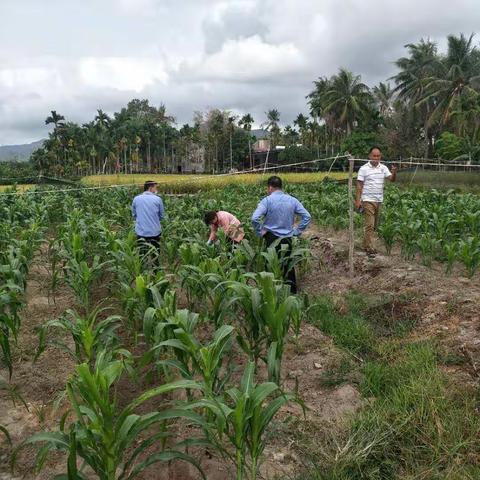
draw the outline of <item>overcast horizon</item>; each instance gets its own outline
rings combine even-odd
[[[46,138],[50,129],[43,121],[54,109],[68,120],[83,123],[92,119],[99,107],[110,114],[117,111],[133,98],[147,98],[152,105],[164,104],[180,125],[191,121],[194,111],[216,107],[240,114],[251,112],[258,127],[265,119],[265,111],[275,107],[281,112],[281,124],[290,123],[298,113],[308,113],[305,96],[311,91],[314,80],[320,76],[331,76],[342,66],[362,75],[363,81],[371,86],[385,80],[395,72],[393,62],[404,53],[404,45],[425,38],[436,40],[443,51],[447,34],[473,33],[480,22],[478,0],[460,0],[452,9],[445,0],[416,2],[371,1],[257,0],[232,1],[200,0],[113,0],[93,1],[52,0],[47,4],[33,0],[2,0],[0,7],[2,49],[0,53],[0,145],[26,143]]]

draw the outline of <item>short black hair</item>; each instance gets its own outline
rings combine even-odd
[[[374,151],[372,150],[378,149],[381,153],[381,148],[378,146],[374,146],[370,148],[368,155],[369,155]]]
[[[273,188],[280,189],[282,188],[282,181],[280,177],[276,176],[272,176],[268,178],[267,182],[267,186],[269,186]]]
[[[204,221],[207,226],[211,224],[215,219],[217,215],[217,211],[207,211],[204,216]]]
[[[154,186],[157,185],[157,182],[149,180],[144,183],[144,191],[150,190],[148,189]]]

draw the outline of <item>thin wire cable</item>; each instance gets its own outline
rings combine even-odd
[[[469,165],[467,164],[446,163],[414,162],[409,161],[405,162],[402,160],[402,163],[408,164],[410,166],[416,165],[420,166],[424,166],[451,167],[457,167],[476,168],[480,168],[480,164]],[[400,161],[388,161],[382,160],[381,163],[388,164],[397,164],[401,163]],[[354,158],[353,160],[356,162],[366,162],[371,161],[368,159]]]
[[[272,166],[265,169],[250,169],[238,172],[232,172],[221,174],[213,174],[194,177],[190,177],[188,181],[204,180],[210,178],[226,177],[246,174],[263,172],[265,170],[271,170],[284,168],[333,160],[335,161],[339,158],[345,158],[350,155],[338,155],[330,157],[301,162],[297,162],[289,164]],[[141,186],[145,183],[137,183],[133,182],[126,184],[88,186],[84,186],[79,188],[57,189],[34,191],[0,193],[0,196],[28,195],[50,193],[60,193],[80,191],[117,188],[125,188]],[[422,162],[408,162],[408,165],[441,166],[474,167],[480,168],[480,165],[469,165],[449,164]],[[354,162],[368,162],[370,159],[353,158]],[[396,164],[400,162],[396,161],[382,161],[382,163],[389,164]],[[184,181],[183,179],[178,179],[178,183],[174,181],[173,185],[178,184]]]

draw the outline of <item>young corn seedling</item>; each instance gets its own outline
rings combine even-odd
[[[260,314],[262,318],[262,322],[267,332],[267,345],[268,349],[267,364],[269,367],[269,380],[274,382],[280,385],[280,379],[281,363],[283,355],[285,339],[291,324],[292,318],[299,319],[301,314],[301,300],[295,296],[289,294],[289,288],[283,284],[278,285],[271,274],[265,273],[261,273],[254,276],[260,290],[262,299]]]
[[[175,305],[173,313],[169,312],[169,307],[164,307],[155,309],[151,308],[146,311],[144,321],[144,328],[146,343],[152,348],[141,358],[140,367],[153,364],[158,368],[160,366],[167,379],[169,376],[168,366],[178,368],[180,364],[187,365],[189,361],[189,357],[188,353],[180,349],[173,351],[179,362],[168,365],[169,361],[165,361],[165,353],[167,345],[162,343],[176,338],[175,333],[178,329],[193,335],[200,318],[198,314],[185,310],[177,310]],[[190,379],[190,371],[188,368],[181,374]]]
[[[257,480],[259,461],[268,442],[268,427],[275,416],[284,405],[295,399],[294,395],[281,393],[275,383],[269,382],[256,385],[254,378],[255,366],[254,362],[248,362],[241,381],[240,388],[233,388],[226,391],[224,397],[208,398],[192,403],[191,407],[200,407],[207,408],[212,414],[214,418],[214,423],[211,427],[211,437],[222,450],[222,441],[225,436],[234,448],[233,460],[236,468],[236,480]],[[228,451],[228,447],[223,449],[224,452]]]
[[[65,277],[67,284],[71,287],[75,294],[80,307],[86,312],[88,312],[90,307],[91,301],[90,297],[91,289],[94,284],[100,277],[103,271],[109,262],[101,262],[99,257],[96,254],[89,265],[84,259],[79,262],[74,258],[69,259],[64,267],[65,271]]]
[[[136,236],[130,231],[129,234],[124,238],[118,238],[113,242],[110,254],[112,261],[111,269],[116,276],[119,283],[129,283],[132,279],[137,277],[143,273],[143,269],[142,260],[137,245]]]
[[[206,394],[211,395],[216,395],[220,393],[229,376],[228,373],[223,379],[220,375],[224,357],[230,348],[234,327],[227,325],[223,325],[216,331],[213,340],[206,345],[202,345],[192,333],[179,328],[173,331],[174,337],[164,341],[155,346],[153,350],[168,348],[172,349],[176,356],[176,360],[165,360],[157,362],[160,365],[166,365],[177,368],[183,377],[192,380],[198,375],[202,377]]]
[[[256,274],[246,274],[243,278],[247,281],[252,279],[256,285],[250,285],[243,282],[229,282],[229,287],[234,293],[228,305],[236,305],[244,315],[238,325],[241,333],[236,337],[240,346],[256,365],[259,358],[271,365],[270,373],[274,376],[274,380],[278,382],[285,339],[289,329],[292,319],[299,321],[301,302],[297,297],[290,295],[289,287],[280,282],[276,281],[272,273],[263,272]],[[272,363],[274,358],[276,364]]]
[[[121,317],[116,315],[100,320],[97,317],[107,309],[96,308],[86,316],[82,316],[73,310],[67,310],[63,316],[58,319],[51,320],[42,326],[39,332],[39,345],[35,359],[37,359],[45,350],[50,345],[58,348],[67,353],[74,359],[77,364],[84,363],[93,365],[97,356],[100,351],[107,349],[114,354],[128,356],[128,352],[120,347],[119,340],[116,332],[121,325]],[[62,335],[52,338],[51,333],[53,331],[65,332],[70,335],[74,343],[74,347],[70,346],[70,342],[66,342],[62,339]]]
[[[2,352],[3,360],[9,371],[10,378],[13,372],[13,361],[11,347],[11,342],[12,338],[16,343],[21,323],[19,315],[19,311],[22,305],[21,298],[23,291],[21,287],[9,281],[8,283],[0,286],[0,347]]]
[[[149,272],[142,275],[137,276],[134,283],[122,283],[120,286],[120,297],[126,317],[126,327],[136,335],[140,332],[144,316],[148,307],[158,305],[162,297],[169,287],[169,282],[161,271],[154,274]]]
[[[480,241],[476,238],[472,237],[468,237],[467,239],[459,242],[459,255],[460,259],[466,267],[467,276],[471,278],[475,273],[480,264]]]
[[[197,382],[185,380],[165,384],[145,392],[124,408],[120,407],[112,388],[124,371],[125,365],[123,361],[113,361],[103,352],[98,356],[94,369],[83,363],[77,367],[76,374],[67,384],[67,394],[73,410],[62,417],[59,431],[38,433],[25,441],[14,451],[11,463],[15,464],[19,451],[28,445],[39,443],[43,445],[40,449],[36,461],[37,472],[41,470],[50,452],[58,451],[65,452],[67,456],[66,473],[57,478],[84,480],[92,477],[84,470],[87,465],[100,480],[128,480],[136,478],[148,467],[159,462],[178,460],[186,461],[196,466],[203,478],[205,478],[195,459],[174,447],[167,449],[162,448],[169,435],[167,424],[178,417],[205,428],[203,419],[197,414],[185,409],[165,409],[144,414],[135,413],[138,407],[151,399],[176,390],[191,389],[202,389]],[[154,445],[159,447],[155,453],[150,453]],[[73,421],[68,423],[70,416]]]
[[[385,215],[385,216],[380,225],[378,226],[377,231],[379,235],[382,239],[384,243],[386,250],[387,254],[390,255],[397,236],[397,228],[393,221],[389,215]]]
[[[459,246],[458,242],[453,242],[449,243],[445,243],[443,247],[446,260],[446,267],[445,274],[451,274],[452,272],[453,266],[459,255]]]

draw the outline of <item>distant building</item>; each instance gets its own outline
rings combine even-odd
[[[269,132],[263,129],[257,129],[251,131],[251,135],[256,139],[252,146],[252,152],[267,152],[270,148],[270,136]]]
[[[181,168],[176,170],[180,173],[203,173],[205,170],[205,148],[197,143],[191,143],[188,148],[188,149],[182,157]]]
[[[270,134],[267,130],[261,129],[251,130],[251,135],[255,137],[255,141],[252,145],[252,161],[254,168],[260,168],[264,166],[268,159],[268,164],[274,164],[278,163],[278,152],[282,149],[277,149],[277,147],[272,148],[271,145]]]

